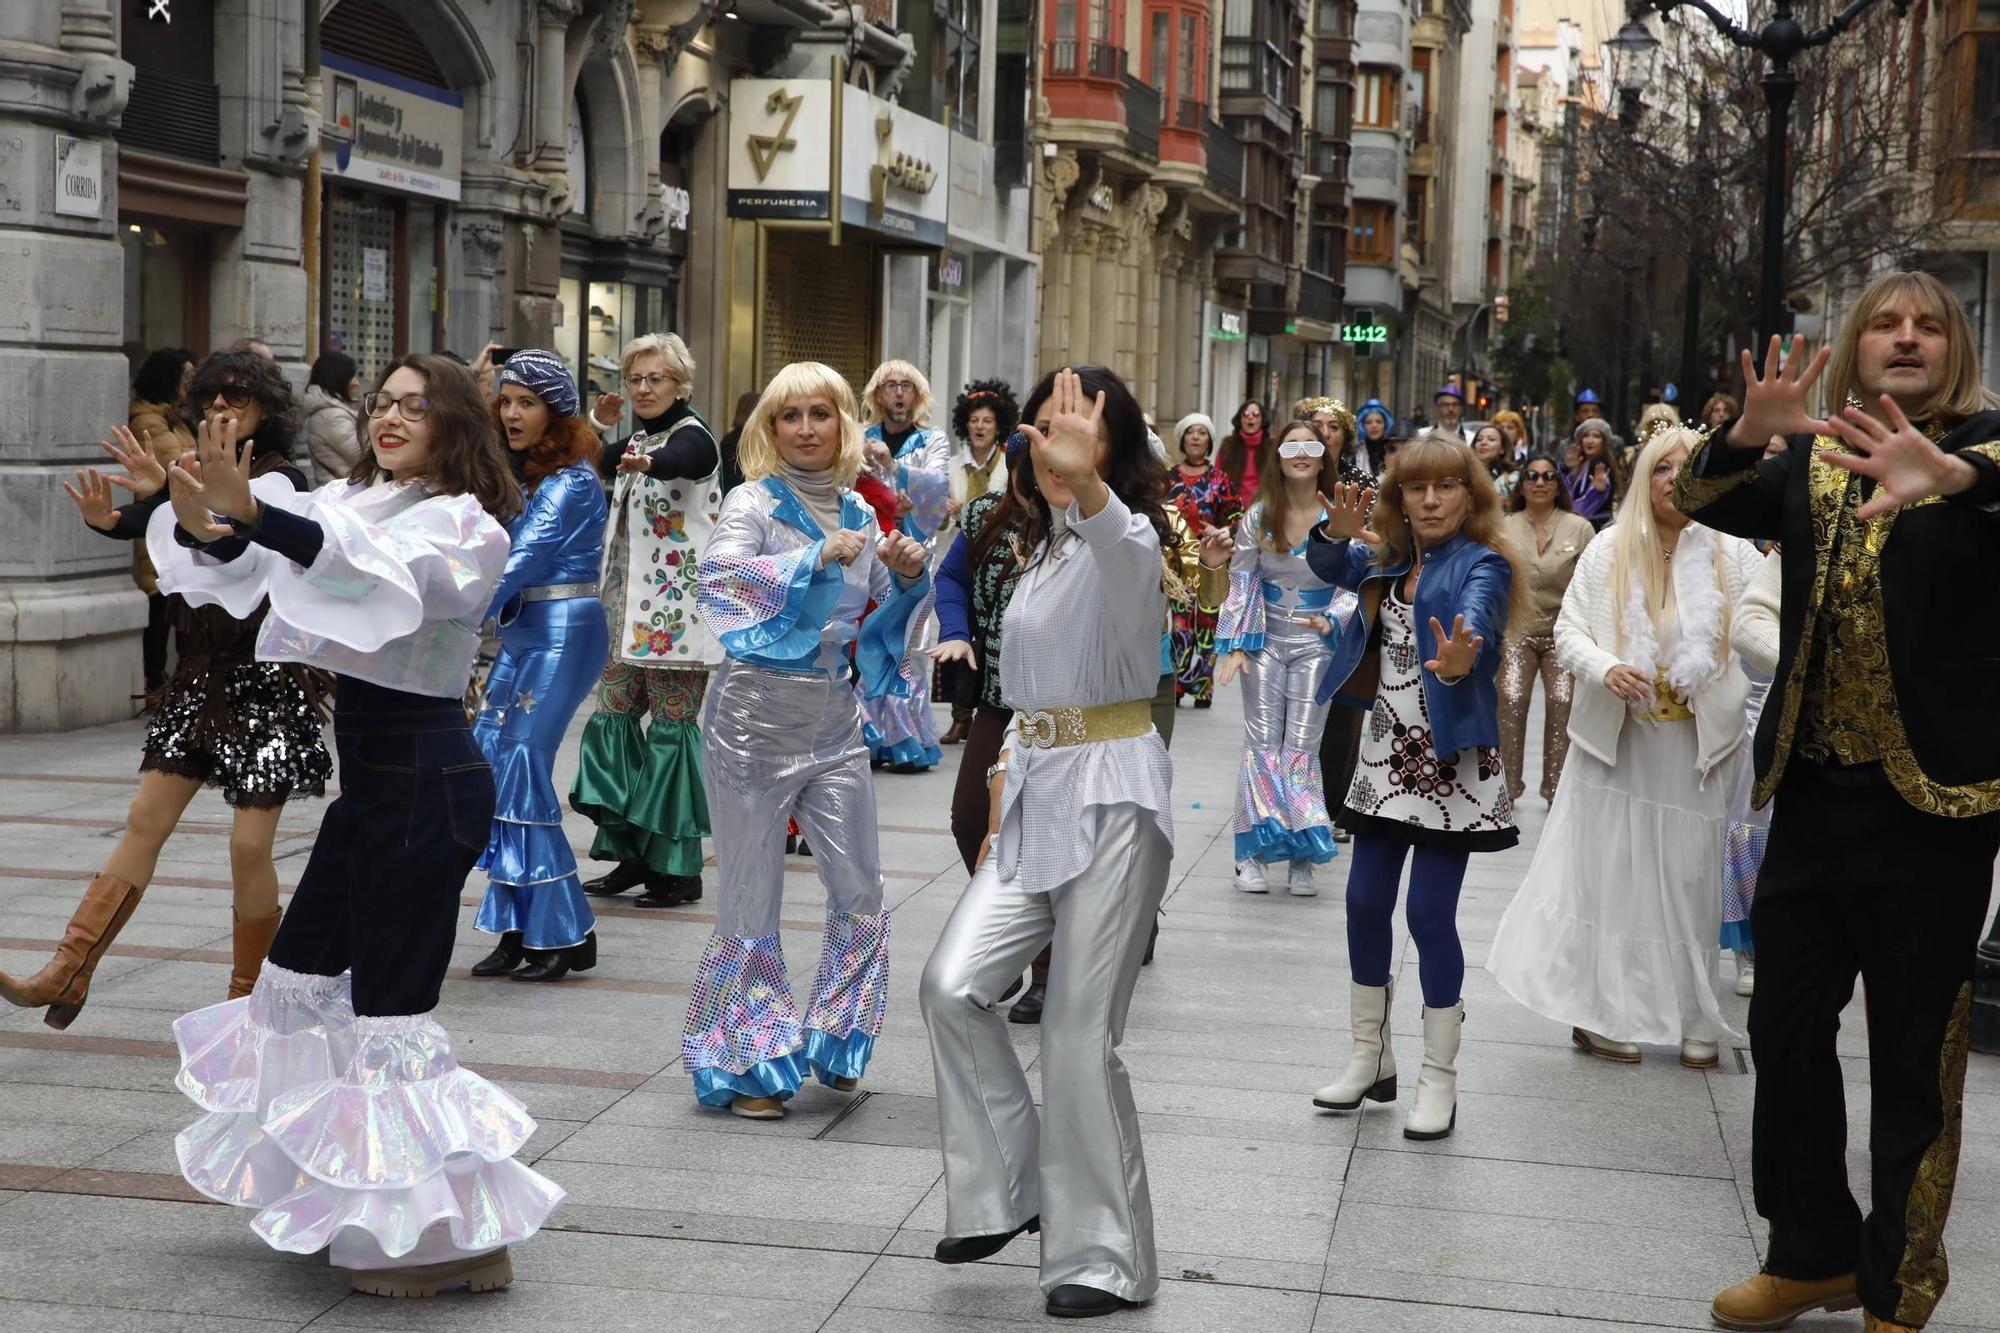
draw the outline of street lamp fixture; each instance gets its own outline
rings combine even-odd
[[[1785,173],[1790,108],[1799,84],[1791,63],[1805,51],[1825,45],[1854,25],[1878,0],[1851,0],[1821,27],[1808,29],[1797,20],[1790,0],[1777,0],[1766,23],[1755,31],[1748,30],[1707,0],[1630,0],[1633,17],[1652,10],[1667,18],[1684,5],[1698,9],[1732,44],[1761,52],[1769,63],[1760,81],[1767,110],[1766,170],[1764,201],[1761,288],[1758,303],[1756,344],[1760,353],[1771,336],[1780,332],[1784,288],[1783,245],[1787,199]],[[1911,0],[1889,0],[1899,17],[1907,13]],[[1635,25],[1629,22],[1611,42],[1615,45]]]
[[[1620,99],[1620,120],[1629,126],[1639,116],[1641,96],[1651,83],[1660,47],[1659,41],[1635,13],[1606,44],[1611,53],[1612,78]]]

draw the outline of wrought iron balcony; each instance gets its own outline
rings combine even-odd
[[[1302,269],[1300,273],[1300,291],[1297,312],[1298,317],[1326,324],[1334,324],[1339,322],[1340,294],[1338,285],[1329,277],[1309,269]]]
[[[1244,187],[1244,150],[1240,141],[1219,122],[1210,119],[1205,126],[1205,169],[1210,186],[1230,199],[1242,199]]]
[[[1095,40],[1085,42],[1069,38],[1051,40],[1049,44],[1048,71],[1051,75],[1074,77],[1081,76],[1114,80],[1120,80],[1125,74],[1126,62],[1124,49],[1112,43]]]
[[[1178,129],[1200,131],[1207,119],[1208,108],[1205,103],[1189,98],[1183,97],[1178,99],[1174,124]]]
[[[1127,73],[1123,77],[1126,142],[1132,151],[1142,156],[1157,159],[1159,153],[1162,98],[1158,91]]]

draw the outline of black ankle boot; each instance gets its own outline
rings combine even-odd
[[[528,950],[529,964],[511,975],[513,979],[532,982],[551,982],[563,980],[571,971],[583,972],[592,969],[598,960],[595,936],[593,930],[577,945],[555,950]]]
[[[648,876],[646,893],[633,901],[633,906],[650,909],[675,907],[698,901],[702,895],[702,882],[699,875]]]
[[[1024,1233],[1035,1234],[1040,1231],[1040,1219],[1038,1214],[1010,1232],[959,1238],[946,1237],[937,1244],[934,1256],[937,1262],[953,1265],[979,1261],[999,1253],[1016,1237]]]
[[[607,874],[582,884],[583,892],[595,896],[616,896],[644,883],[648,877],[645,863],[638,861],[621,861]]]
[[[1037,1024],[1041,1021],[1046,993],[1046,984],[1037,982],[1031,985],[1013,1005],[1008,1016],[1010,1022],[1017,1024]]]
[[[513,972],[522,962],[524,955],[521,931],[503,932],[494,950],[471,967],[471,974],[476,977],[487,977],[503,975]]]
[[[1079,1284],[1066,1284],[1055,1289],[1047,1299],[1046,1312],[1049,1316],[1059,1318],[1088,1318],[1101,1316],[1136,1307],[1137,1302],[1128,1301],[1110,1292]]]

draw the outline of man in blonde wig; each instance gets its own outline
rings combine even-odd
[[[1846,319],[1834,348],[1812,355],[1801,338],[1781,364],[1774,337],[1759,376],[1746,350],[1744,411],[1713,436],[1677,478],[1676,503],[1699,522],[1742,537],[1782,540],[1781,659],[1756,735],[1757,806],[1776,801],[1751,922],[1760,973],[1749,1025],[1757,1076],[1752,1161],[1756,1208],[1771,1224],[1764,1271],[1717,1296],[1712,1316],[1725,1329],[1778,1329],[1808,1310],[1865,1308],[1869,1330],[1919,1329],[1930,1319],[1948,1279],[1942,1234],[1956,1181],[1975,949],[2000,844],[2000,621],[1968,596],[2000,562],[2000,416],[1979,383],[1977,349],[1963,310],[1931,276],[1895,272],[1873,283]],[[1870,1063],[1872,1212],[1864,1219],[1847,1185],[1845,1092],[1835,1036],[1858,974],[1865,986]],[[1809,414],[1809,392],[1824,379],[1824,420]],[[1759,461],[1773,436],[1789,436],[1789,450]]]
[[[864,460],[868,470],[897,493],[897,528],[929,550],[948,513],[950,436],[930,424],[934,397],[926,377],[909,361],[893,358],[879,365],[862,393]],[[867,738],[876,764],[888,764],[892,772],[915,773],[935,766],[943,756],[930,703],[932,664],[922,651],[932,613],[927,604],[912,617],[901,687],[865,705]]]

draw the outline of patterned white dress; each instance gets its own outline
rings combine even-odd
[[[1519,840],[1498,747],[1480,747],[1443,759],[1434,753],[1430,720],[1422,689],[1423,661],[1412,606],[1401,598],[1400,580],[1382,599],[1379,617],[1381,667],[1379,689],[1361,740],[1354,779],[1337,822],[1352,831],[1366,833],[1378,820],[1408,827],[1402,830],[1413,842],[1460,847],[1469,850],[1497,850],[1513,846]]]

